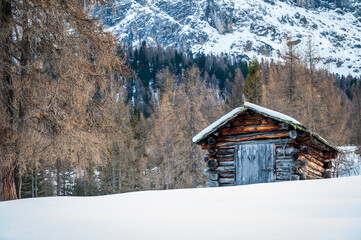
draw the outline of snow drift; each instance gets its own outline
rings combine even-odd
[[[18,200],[0,203],[0,239],[128,239],[303,239],[361,239],[361,176],[347,178],[261,184],[218,188],[192,189],[141,192],[94,197],[56,197]]]

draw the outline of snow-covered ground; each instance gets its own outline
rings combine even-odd
[[[105,239],[214,239],[340,239],[357,240],[361,239],[361,176],[334,179],[260,184],[233,187],[155,191],[131,193],[96,197],[54,197],[0,202],[0,239],[4,240],[19,239],[23,240],[42,239]]]

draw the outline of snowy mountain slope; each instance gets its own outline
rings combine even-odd
[[[141,192],[94,197],[54,197],[0,202],[0,239],[12,240],[23,239],[31,240],[80,239],[128,239],[240,239],[326,239],[331,240],[336,239],[361,240],[361,176],[347,178],[260,184],[232,187]]]
[[[334,1],[317,0],[297,1],[298,5],[288,1],[266,0],[174,0],[170,1],[160,0],[124,0],[116,1],[102,12],[100,8],[95,10],[95,14],[100,15],[103,19],[108,29],[122,38],[123,42],[137,46],[144,40],[154,44],[158,44],[183,50],[190,50],[195,53],[201,51],[208,53],[220,54],[221,52],[240,55],[257,56],[266,58],[279,59],[281,53],[284,49],[287,34],[301,40],[299,47],[300,51],[305,50],[308,37],[310,35],[324,61],[322,67],[327,68],[336,73],[344,74],[361,75],[361,4],[356,0],[346,0],[338,1],[341,9],[329,3]],[[297,6],[299,5],[319,6],[307,9]]]

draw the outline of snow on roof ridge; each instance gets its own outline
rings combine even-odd
[[[230,112],[223,116],[219,119],[204,129],[199,133],[197,135],[193,137],[192,141],[195,143],[199,141],[208,135],[212,134],[214,132],[220,127],[222,126],[231,119],[237,115],[241,112],[247,109],[251,109],[257,112],[282,121],[291,122],[295,124],[303,126],[302,125],[302,124],[293,118],[281,113],[260,106],[252,103],[247,102],[243,102],[245,103],[240,107],[234,109]]]
[[[237,115],[242,111],[246,109],[242,106],[234,109],[230,112],[220,118],[204,129],[199,133],[195,136],[193,137],[192,141],[195,143],[207,135],[211,134],[212,133],[220,126],[221,126],[230,119]]]
[[[272,117],[278,118],[286,121],[290,121],[296,124],[301,125],[303,125],[295,119],[289,116],[273,110],[263,107],[260,106],[252,103],[246,102],[245,101],[244,106],[245,106],[250,108],[258,112],[263,113]]]
[[[210,125],[195,136],[192,140],[194,143],[198,143],[198,142],[216,131],[230,120],[237,116],[239,113],[248,109],[279,121],[287,123],[292,125],[296,128],[309,133],[310,135],[315,137],[326,145],[335,150],[336,151],[340,151],[335,147],[331,146],[326,140],[314,132],[309,130],[299,122],[295,119],[287,115],[281,113],[249,102],[245,102],[242,106],[234,109]]]

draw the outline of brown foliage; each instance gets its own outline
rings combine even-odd
[[[100,26],[96,24],[96,20],[89,17],[87,10],[81,3],[68,0],[64,1],[9,1],[1,0],[2,7],[9,5],[10,9],[7,16],[2,18],[1,42],[6,44],[2,45],[1,52],[2,58],[0,64],[3,73],[1,77],[1,104],[0,108],[1,116],[0,122],[2,150],[9,152],[6,158],[1,155],[1,169],[7,166],[15,167],[24,166],[25,161],[35,161],[41,157],[53,163],[59,158],[63,161],[76,162],[81,165],[86,163],[89,158],[98,161],[102,158],[100,150],[104,147],[107,132],[111,129],[114,118],[104,115],[103,106],[108,102],[114,102],[108,91],[109,86],[118,81],[119,76],[128,72],[122,59],[117,56],[116,39],[108,33],[103,32]],[[8,175],[2,174],[2,181],[7,181]],[[2,198],[7,199],[3,191]]]
[[[311,46],[306,50],[305,59],[295,52],[287,53],[288,59],[285,63],[271,64],[262,70],[268,72],[262,74],[268,76],[268,80],[263,86],[263,104],[267,107],[293,116],[311,130],[320,134],[333,144],[338,145],[348,144],[350,136],[350,130],[347,126],[349,115],[348,111],[350,104],[344,93],[334,85],[335,79],[326,71],[321,69],[317,71],[316,64],[318,59],[313,51],[315,51]],[[291,62],[291,55],[293,60]]]
[[[158,171],[153,179],[148,180],[155,182],[157,188],[163,189],[193,187],[204,184],[205,179],[202,173],[204,165],[199,147],[192,143],[192,138],[201,130],[219,117],[224,114],[224,104],[216,100],[216,91],[205,87],[202,83],[199,70],[195,67],[187,70],[181,83],[176,85],[176,78],[167,70],[161,72],[156,76],[163,79],[166,83],[165,90],[161,95],[159,104],[152,120],[153,124],[147,149],[149,156],[149,165],[153,167],[159,166],[160,178]]]

